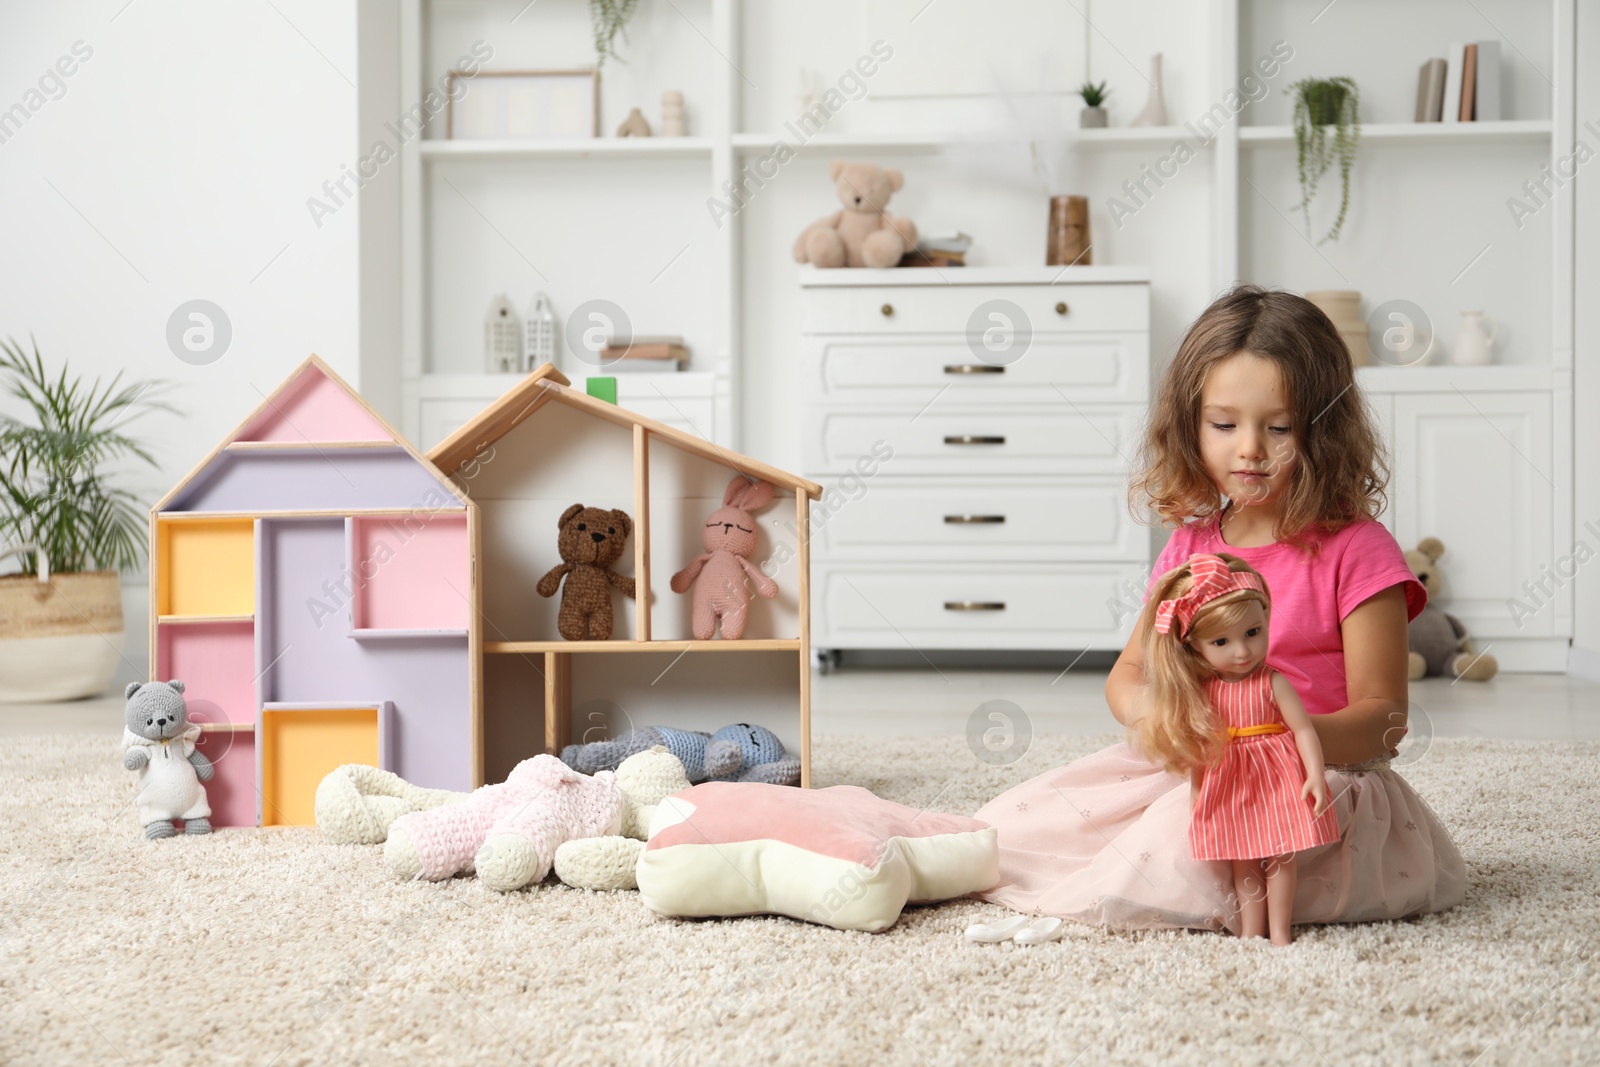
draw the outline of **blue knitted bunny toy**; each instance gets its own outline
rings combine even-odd
[[[744,723],[722,727],[713,736],[706,749],[704,764],[708,779],[720,781],[741,781],[785,785],[799,784],[801,770],[800,759],[788,756],[781,742],[769,729]]]
[[[560,756],[563,762],[586,775],[616,769],[627,757],[661,744],[680,760],[691,784],[707,780],[767,782],[773,784],[797,784],[800,777],[800,760],[787,756],[780,740],[768,729],[748,724],[735,724],[721,728],[715,735],[666,727],[644,727],[628,731],[613,740],[565,746]]]

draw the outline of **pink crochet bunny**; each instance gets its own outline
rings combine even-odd
[[[727,487],[722,507],[712,513],[703,527],[702,542],[707,551],[671,578],[670,587],[680,595],[694,586],[692,629],[696,640],[708,640],[714,637],[720,617],[723,639],[736,640],[743,636],[750,602],[745,588],[747,579],[765,599],[777,597],[779,586],[748,559],[757,545],[756,522],[749,512],[765,505],[773,498],[774,488],[770,483],[736,474]]]
[[[553,755],[542,754],[518,763],[504,783],[481,787],[460,803],[402,815],[389,828],[384,860],[398,878],[440,880],[476,869],[481,881],[494,890],[509,891],[543,879],[551,867],[557,847],[566,841],[620,833],[624,803],[613,772],[601,772],[591,777],[573,771]]]

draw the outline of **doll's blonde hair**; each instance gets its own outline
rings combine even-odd
[[[1155,617],[1161,601],[1180,597],[1195,585],[1187,561],[1160,577],[1151,589],[1138,621],[1147,684],[1140,696],[1139,715],[1129,727],[1130,744],[1149,759],[1180,775],[1217,763],[1226,744],[1225,726],[1206,697],[1206,682],[1218,675],[1190,642],[1210,640],[1237,624],[1244,616],[1252,602],[1260,603],[1270,618],[1271,596],[1254,589],[1237,589],[1215,597],[1196,611],[1187,634],[1175,625],[1166,635],[1155,630]],[[1216,553],[1235,572],[1258,573],[1242,558],[1226,553]]]

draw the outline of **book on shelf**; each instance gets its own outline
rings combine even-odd
[[[1446,60],[1439,58],[1431,58],[1422,65],[1419,71],[1419,76],[1415,118],[1416,122],[1441,122],[1446,74]]]
[[[1462,72],[1466,46],[1464,42],[1450,42],[1447,54],[1445,82],[1443,96],[1442,119],[1444,123],[1460,122],[1459,104],[1462,90]]]
[[[624,342],[614,338],[598,355],[608,371],[677,371],[689,360],[689,351],[680,335],[639,335]]]
[[[1459,107],[1459,122],[1469,122],[1474,120],[1474,103],[1477,79],[1478,46],[1475,42],[1465,45],[1462,74],[1462,86]]]
[[[951,267],[964,265],[966,255],[973,239],[964,233],[958,232],[953,235],[920,238],[915,248],[905,253],[898,265],[904,267]]]
[[[1496,40],[1476,41],[1477,56],[1476,87],[1474,105],[1474,117],[1476,121],[1498,121],[1502,118],[1501,109],[1501,59],[1500,42]]]

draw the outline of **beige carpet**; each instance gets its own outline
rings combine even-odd
[[[238,831],[151,844],[141,839],[116,743],[82,736],[11,740],[0,754],[0,1064],[317,1064],[332,1063],[926,1064],[1049,1063],[1597,1063],[1600,832],[1600,744],[1439,740],[1408,775],[1459,839],[1472,875],[1467,903],[1447,914],[1391,924],[1302,928],[1292,949],[1201,933],[1120,935],[1074,926],[1062,942],[1031,948],[968,945],[960,931],[1002,910],[971,901],[913,910],[884,935],[844,933],[776,918],[684,923],[653,918],[632,894],[594,895],[548,883],[535,892],[499,896],[466,879],[443,885],[397,884],[385,877],[378,848],[328,846],[312,830]],[[1003,788],[1110,739],[1044,739],[1013,769],[980,767],[959,738],[869,742],[836,737],[817,741],[817,784],[855,782],[902,803],[968,813]]]

